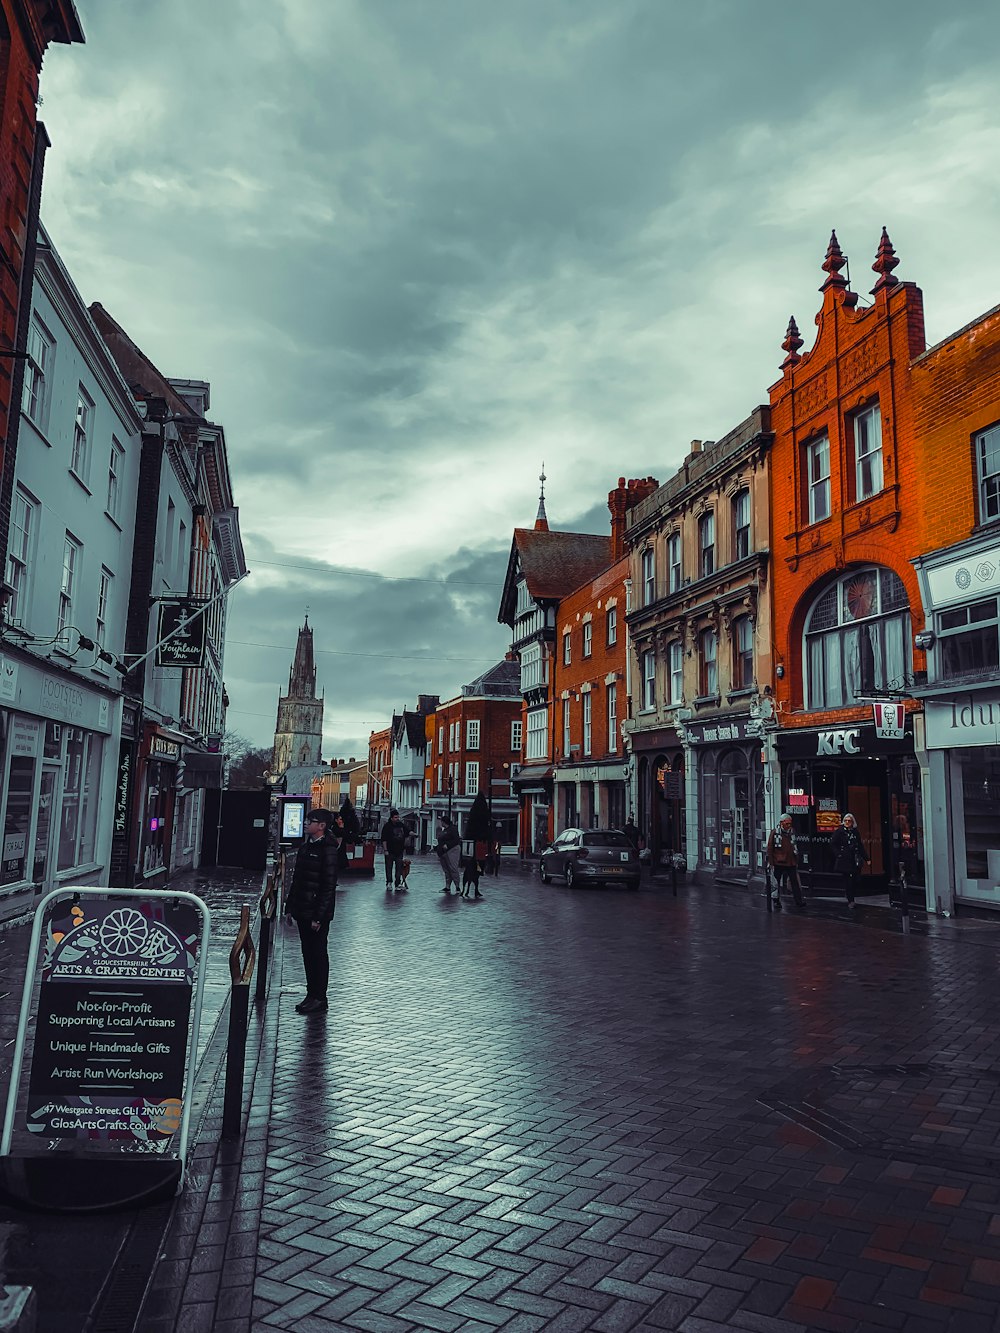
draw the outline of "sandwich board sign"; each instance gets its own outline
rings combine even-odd
[[[84,887],[58,889],[39,902],[32,932],[0,1151],[0,1188],[9,1199],[27,1206],[64,1211],[87,1211],[168,1198],[181,1188],[190,1114],[191,1070],[202,1006],[210,912],[195,894]]]

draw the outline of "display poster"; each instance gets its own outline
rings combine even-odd
[[[182,1120],[190,1016],[202,935],[202,916],[193,900],[87,896],[57,904],[47,929],[25,1115],[27,1131],[51,1139],[120,1140],[127,1151],[163,1151]]]
[[[302,801],[284,801],[282,807],[281,841],[288,841],[301,840],[305,835],[304,817],[306,812],[305,805]]]

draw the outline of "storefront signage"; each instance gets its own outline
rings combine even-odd
[[[12,703],[17,699],[17,664],[9,659],[0,659],[0,701]]]
[[[32,938],[1,1153],[9,1154],[16,1121],[20,1151],[36,1136],[39,1152],[63,1149],[62,1163],[126,1154],[166,1154],[176,1143],[182,1156],[188,1120],[188,1056],[196,1044],[209,918],[207,906],[191,894],[143,895],[125,889],[56,890],[38,906]],[[42,958],[26,1099],[18,1095],[39,954]]]
[[[33,719],[15,717],[11,726],[10,739],[10,750],[12,755],[28,758],[37,756],[38,750],[38,738],[39,730],[37,722]]]
[[[40,692],[40,712],[44,717],[58,718],[71,723],[84,722],[87,693],[78,684],[56,677],[43,675],[41,679]]]
[[[816,730],[807,728],[781,728],[775,735],[775,743],[781,757],[824,758],[850,757],[860,754],[890,754],[906,753],[912,745],[910,714],[905,717],[903,733],[896,738],[881,738],[872,724]]]
[[[729,742],[747,739],[756,732],[756,727],[752,732],[749,726],[750,719],[742,717],[730,721],[717,723],[685,723],[684,726],[688,741],[693,744]]]
[[[985,691],[980,693],[965,692],[946,699],[926,699],[925,704],[925,731],[927,747],[937,749],[958,747],[1000,744],[1000,694]]]
[[[1000,590],[1000,548],[970,553],[963,557],[934,568],[927,568],[926,574],[930,596],[930,604],[934,609],[956,602],[967,603],[978,595],[987,596]]]
[[[902,703],[890,702],[877,702],[872,704],[876,734],[881,739],[901,739],[904,733],[905,721],[905,710]]]
[[[132,747],[129,741],[120,742],[118,771],[115,795],[114,818],[114,834],[120,837],[126,835],[128,830],[132,769]]]
[[[174,762],[178,762],[180,755],[180,744],[158,735],[153,735],[150,740],[149,752],[152,757],[163,759]]]
[[[156,665],[162,667],[202,667],[204,663],[206,632],[205,603],[187,600],[160,603],[159,610],[156,656]]]
[[[818,734],[816,751],[817,755],[852,754],[860,753],[860,729],[856,728],[823,731]]]

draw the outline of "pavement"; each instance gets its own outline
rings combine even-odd
[[[758,894],[646,882],[640,892],[543,886],[529,870],[510,865],[472,901],[441,893],[437,863],[415,857],[408,892],[386,893],[380,880],[349,880],[340,891],[331,940],[330,1013],[304,1018],[293,1011],[303,991],[297,935],[279,929],[267,1004],[251,1014],[244,1135],[222,1143],[218,1041],[208,1043],[199,1076],[200,1118],[184,1192],[172,1205],[129,1218],[88,1320],[74,1325],[40,1309],[39,1329],[204,1333],[444,1330],[713,1330],[986,1333],[1000,1327],[1000,1027],[996,1018],[997,922],[974,916],[919,922],[903,937],[897,915],[870,903],[852,921],[842,903],[812,900],[806,913],[767,913]],[[36,1276],[53,1287],[75,1281],[75,1250],[88,1223],[61,1218],[66,1232]]]

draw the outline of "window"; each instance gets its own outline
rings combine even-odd
[[[563,635],[563,664],[568,666],[571,662],[571,631],[566,631]]]
[[[584,659],[592,657],[593,637],[593,628],[592,621],[583,621],[582,630],[582,655]]]
[[[1000,518],[1000,422],[978,435],[975,440],[979,485],[980,523],[984,523]]]
[[[607,609],[606,616],[606,644],[609,648],[617,643],[617,606],[612,606]]]
[[[879,407],[877,403],[853,415],[853,428],[855,455],[855,498],[859,501],[878,493],[883,487],[882,431]]]
[[[451,721],[449,724],[449,735],[448,748],[449,752],[453,752],[457,748],[456,739],[456,729],[457,725],[455,721]]]
[[[571,701],[567,698],[563,700],[562,714],[563,736],[562,746],[564,757],[569,758],[571,753]]]
[[[112,437],[109,461],[106,506],[107,513],[114,519],[118,520],[121,498],[121,480],[124,463],[125,453],[124,449],[116,439]]]
[[[520,658],[521,675],[520,688],[523,693],[544,683],[542,677],[542,669],[541,646],[536,643],[528,646],[521,651]]]
[[[734,560],[740,560],[749,556],[751,547],[750,520],[751,522],[750,495],[749,490],[743,489],[734,496],[732,503],[734,542]]]
[[[466,722],[466,749],[471,750],[478,750],[480,746],[480,719],[468,719]]]
[[[73,607],[80,561],[80,544],[67,532],[65,537],[57,620],[57,635],[73,622]]]
[[[113,575],[107,570],[102,568],[99,585],[96,625],[96,638],[99,646],[103,647],[106,643],[107,629]]]
[[[656,704],[655,683],[655,652],[647,651],[642,654],[641,660],[642,670],[642,707],[646,710],[654,709]]]
[[[11,590],[7,606],[7,618],[12,621],[23,620],[27,616],[29,580],[29,568],[34,532],[37,504],[24,492],[19,487],[14,496],[11,513],[6,580]]]
[[[522,579],[517,585],[516,616],[519,617],[528,613],[533,608],[533,600],[529,592],[526,581]]]
[[[617,753],[619,736],[618,731],[617,702],[617,683],[610,683],[607,687],[607,751],[612,754]]]
[[[520,753],[522,745],[522,738],[523,724],[521,719],[511,721],[511,732],[510,747],[512,752]]]
[[[547,754],[547,713],[544,708],[530,711],[527,718],[527,734],[526,759],[546,758]]]
[[[94,404],[81,385],[78,391],[78,399],[71,451],[70,468],[80,480],[87,481],[89,473],[90,437]]]
[[[437,734],[438,742],[438,753],[443,755],[444,749],[444,727],[439,725]]]
[[[851,571],[829,586],[815,601],[806,620],[806,706],[815,709],[843,707],[853,704],[859,695],[886,688],[900,688],[908,672],[910,659],[910,621],[908,599],[904,585],[895,573],[885,568],[868,568]]]
[[[54,342],[46,329],[37,319],[33,319],[28,338],[22,397],[22,410],[39,429],[43,431],[47,428],[49,378],[52,368],[54,352]]]
[[[681,536],[680,531],[674,531],[667,539],[667,560],[669,580],[668,586],[670,594],[679,591],[682,585],[682,559]]]
[[[473,796],[479,793],[479,761],[471,761],[466,763],[465,768],[465,794]]]
[[[699,534],[700,568],[700,577],[706,577],[715,571],[715,519],[714,512],[707,512],[699,520],[698,528]]]
[[[717,635],[715,629],[706,629],[699,635],[700,653],[700,693],[702,697],[716,697],[718,693],[717,644]]]
[[[940,613],[937,619],[936,631],[940,648],[940,673],[943,678],[972,680],[995,678],[1000,671],[1000,618],[998,614],[998,599],[994,597]]]
[[[655,560],[655,553],[653,547],[647,547],[641,553],[641,577],[643,589],[643,605],[647,606],[652,604],[656,599]]]
[[[437,792],[440,793],[444,791],[443,782],[443,763],[437,763]]]
[[[830,450],[828,437],[824,435],[808,443],[805,447],[808,494],[808,509],[809,523],[819,522],[829,517],[831,510],[830,465]]]
[[[669,669],[669,701],[672,707],[682,704],[683,697],[683,644],[681,640],[674,640],[669,645],[668,651]]]
[[[77,728],[65,728],[66,742],[63,766],[64,777],[62,801],[59,812],[58,870],[63,870],[93,861],[95,848],[97,804],[102,746],[102,738]]]
[[[734,665],[733,683],[735,689],[747,689],[752,688],[754,681],[753,636],[753,623],[750,616],[742,616],[735,621],[733,625]]]
[[[592,693],[588,691],[582,695],[581,703],[582,707],[583,755],[590,755],[592,751]]]

